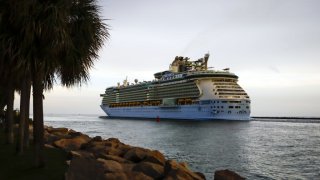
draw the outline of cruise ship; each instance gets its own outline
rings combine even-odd
[[[160,72],[154,74],[155,80],[139,82],[136,78],[133,84],[124,79],[123,84],[118,83],[117,86],[107,88],[104,94],[101,94],[102,100],[101,108],[109,117],[126,118],[139,118],[166,119],[193,120],[250,120],[250,99],[248,95],[238,83],[238,76],[230,72],[229,68],[221,70],[214,70],[207,67],[209,54],[205,54],[203,58],[193,61],[186,57],[177,56],[170,65],[168,70]]]

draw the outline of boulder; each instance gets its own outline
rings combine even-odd
[[[56,136],[58,140],[59,139],[65,139],[74,138],[72,136],[67,133],[59,132],[54,132],[49,134],[53,135],[51,136]]]
[[[185,162],[179,162],[180,165],[188,169],[188,164]]]
[[[96,136],[92,138],[91,141],[95,141],[100,142],[102,141],[102,137],[100,136]]]
[[[214,178],[214,180],[244,180],[245,178],[230,170],[226,169],[225,170],[221,170],[215,171]]]
[[[94,158],[82,157],[76,157],[71,160],[70,165],[66,173],[65,174],[65,179],[68,180],[85,180],[90,179],[99,180],[103,180],[105,179],[104,170],[103,164],[99,162],[95,159]]]
[[[68,152],[67,157],[67,159],[72,159],[76,157],[83,157],[94,158],[94,155],[93,154],[86,151],[78,150],[76,151],[72,151]]]
[[[154,178],[148,176],[144,174],[145,173],[130,171],[132,172],[127,172],[125,173],[128,179],[131,180],[154,180]]]
[[[83,135],[81,132],[77,132],[72,130],[73,131],[68,131],[67,136],[68,134],[70,138],[72,138]]]
[[[107,173],[118,172],[122,172],[123,170],[122,166],[119,162],[111,160],[107,160],[99,158],[99,159],[96,160],[100,162],[103,164],[105,172],[104,170],[104,172]]]
[[[44,147],[50,149],[55,149],[55,147],[49,144],[44,144]]]
[[[182,165],[177,162],[174,160],[169,160],[167,161],[166,161],[164,169],[165,178],[163,178],[168,180],[173,179],[184,179],[189,180],[187,179],[197,180],[201,180],[206,179],[200,176],[196,173],[193,172],[184,166],[187,166],[184,164]]]
[[[155,179],[161,179],[164,175],[164,167],[158,164],[156,164],[148,162],[142,162],[134,166],[132,170],[138,172],[142,172],[142,173],[147,175]]]
[[[115,138],[110,138],[105,141],[113,142],[117,144],[121,143],[119,139]]]
[[[132,163],[123,163],[122,165],[124,173],[125,172],[134,172],[132,171],[133,167],[137,164]]]
[[[47,127],[46,130],[50,133],[55,133],[59,132],[65,134],[67,134],[69,130],[67,129],[69,128],[59,128]]]
[[[81,147],[82,150],[87,151],[93,153],[95,157],[99,158],[100,157],[102,158],[107,155],[119,156],[122,152],[118,149],[111,146],[105,146],[104,143],[100,143],[102,144],[90,145],[92,146],[83,145],[88,147],[84,147],[86,148]]]
[[[204,174],[200,172],[193,172],[196,174],[201,177],[201,178],[205,180],[206,178]]]
[[[112,147],[110,147],[106,146],[104,150],[104,153],[108,155],[116,155],[116,157],[119,153],[119,151],[118,153],[119,149]]]
[[[82,135],[74,138],[68,139],[61,139],[54,142],[53,145],[66,151],[79,150],[82,144],[84,144],[91,140],[90,139],[87,135]]]
[[[194,178],[184,171],[180,169],[176,169],[178,170],[169,171],[171,172],[167,173],[163,179],[166,180],[194,180],[197,178]]]
[[[147,155],[150,150],[148,150],[141,148],[135,147],[133,148],[132,148],[125,153],[124,158],[133,162],[137,163],[143,160]]]
[[[102,149],[106,147],[116,147],[119,145],[115,142],[114,142],[106,140],[97,141],[97,137],[95,140],[93,139],[86,144],[85,144],[80,148],[85,149]]]
[[[119,143],[117,147],[118,153],[118,155],[122,157],[131,149],[132,149],[132,146],[121,143]]]
[[[95,149],[104,149],[105,146],[103,142],[93,141],[92,140],[90,141],[89,142],[82,145],[81,148],[83,150],[87,150],[89,151]]]
[[[91,139],[91,141],[87,143],[82,145],[81,148],[83,150],[89,151],[95,154],[96,157],[100,157],[104,155],[109,155],[124,156],[124,155],[128,150],[132,148],[131,146],[123,144],[119,140],[115,138],[111,138],[109,139],[100,141],[99,138],[95,140],[93,139]]]
[[[101,158],[107,160],[112,160],[116,161],[120,163],[131,163],[131,161],[130,161],[118,156],[105,154],[104,153],[100,153],[102,154],[99,154],[99,156],[95,158]]]
[[[108,180],[130,180],[128,179],[126,174],[122,172],[115,172],[113,173],[106,173],[105,175],[105,179]]]
[[[44,143],[47,144],[51,144],[49,145],[54,144],[52,143],[60,139],[59,137],[53,134],[51,134],[45,131],[44,136]]]
[[[143,161],[154,163],[164,166],[162,165],[165,165],[165,158],[163,154],[156,150],[155,150],[148,152],[144,160]]]

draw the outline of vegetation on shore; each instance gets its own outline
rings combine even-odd
[[[41,168],[35,168],[34,163],[34,147],[32,146],[25,151],[23,155],[17,155],[15,152],[15,145],[11,144],[4,144],[5,138],[4,130],[0,130],[0,179],[7,180],[39,180],[44,180],[42,179],[51,180],[64,179],[64,174],[67,169],[67,165],[65,162],[67,154],[64,150],[49,148],[44,148],[44,154],[46,158],[47,156],[46,162],[46,166]]]
[[[100,8],[97,4],[97,0],[72,0],[68,1],[62,0],[49,1],[31,0],[26,1],[22,0],[13,1],[11,0],[1,0],[0,5],[0,119],[3,123],[4,127],[4,137],[2,142],[6,144],[12,144],[17,143],[17,149],[12,149],[16,154],[23,155],[25,150],[29,148],[29,125],[27,121],[29,117],[30,93],[32,86],[33,106],[33,144],[35,167],[45,167],[44,146],[43,101],[44,97],[43,92],[48,89],[51,89],[56,82],[60,81],[63,86],[70,87],[76,85],[80,85],[89,80],[89,72],[98,56],[98,51],[102,46],[105,40],[109,35],[107,27],[100,15]],[[20,113],[19,128],[18,132],[14,132],[14,91],[20,92]],[[3,113],[6,106],[6,114]]]

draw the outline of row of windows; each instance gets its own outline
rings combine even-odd
[[[245,114],[248,112],[246,111],[238,111],[237,114]],[[223,109],[222,111],[217,110],[219,111],[215,111],[213,112],[217,114],[220,113],[224,113]],[[233,111],[228,111],[228,114],[231,114],[232,112]]]
[[[212,82],[237,82],[237,80],[235,79],[213,79]]]
[[[241,103],[241,101],[232,100],[230,101],[223,101],[225,100],[221,101],[214,101],[208,100],[205,100],[201,101],[201,104],[210,104],[211,102],[216,103],[221,103],[219,102],[224,103]],[[245,101],[246,103],[250,103],[250,101]]]
[[[247,93],[219,93],[219,95],[247,95]]]
[[[217,89],[218,92],[244,92],[244,90],[240,89]],[[214,89],[213,91],[215,91]]]
[[[226,86],[226,85],[229,86],[240,86],[238,84],[234,82],[235,83],[225,82],[218,82],[220,83],[215,83],[212,85],[221,86],[219,85]]]
[[[229,109],[234,109],[232,108],[239,109],[241,108],[241,106],[228,106]],[[219,108],[223,109],[225,107],[223,106],[211,106],[212,109],[212,107],[215,108],[219,109]],[[247,109],[249,109],[249,106],[246,106]]]
[[[231,85],[227,86],[223,85],[225,86],[216,86],[216,88],[225,88],[238,89],[243,89],[239,86],[237,86]]]

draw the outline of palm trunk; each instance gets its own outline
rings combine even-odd
[[[45,164],[43,152],[44,146],[44,134],[43,113],[43,87],[44,89],[41,73],[34,73],[33,78],[33,127],[33,131],[35,150],[35,163],[36,167],[43,167]]]
[[[6,102],[4,100],[5,97],[3,97],[3,101],[1,102],[0,103],[0,119],[1,123],[0,121],[0,127],[3,128],[5,127],[5,114],[4,107],[6,106]]]
[[[24,142],[24,147],[27,148],[29,147],[29,140],[30,142],[29,138],[30,134],[29,129],[29,123],[30,107],[30,96],[31,86],[31,82],[30,75],[27,75],[27,90],[25,106],[26,107],[25,120],[26,120],[24,133],[24,137],[23,144]]]
[[[21,90],[20,107],[20,117],[19,130],[18,134],[17,149],[17,153],[21,155],[24,153],[24,137],[25,133],[24,133],[26,121],[27,120],[25,115],[27,110],[26,104],[27,98],[27,84],[26,77],[23,77],[21,85]]]
[[[6,116],[6,126],[5,130],[6,138],[6,143],[9,144],[13,144],[14,142],[14,126],[13,128],[14,122],[14,110],[13,112],[14,104],[14,89],[13,85],[12,78],[10,78],[8,84],[8,96]]]

